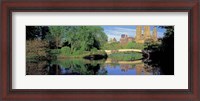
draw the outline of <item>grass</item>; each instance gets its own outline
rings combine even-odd
[[[144,44],[137,43],[133,42],[130,42],[126,44],[121,44],[118,42],[114,42],[112,43],[107,43],[101,48],[104,50],[110,50],[123,49],[144,49],[145,48]]]
[[[130,53],[114,53],[109,55],[108,57],[114,60],[128,61],[137,60],[142,58],[143,57],[141,53],[132,52]]]
[[[79,50],[72,53],[69,52],[69,50],[55,49],[51,49],[50,55],[51,54],[53,54],[57,56],[57,58],[82,58],[86,56],[95,55],[100,55],[105,56],[106,55],[105,51],[100,51],[96,50],[92,51],[94,50],[90,51],[81,51]]]

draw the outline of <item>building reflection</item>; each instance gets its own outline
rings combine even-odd
[[[120,64],[121,70],[121,71],[126,72],[130,69],[132,69],[132,66],[128,64]]]
[[[148,71],[146,67],[147,67],[147,65],[143,63],[144,64],[138,64],[135,66],[136,74],[139,75],[151,75],[153,73],[149,71]]]
[[[136,71],[136,75],[150,75],[155,74],[153,72],[155,71],[153,69],[155,68],[151,68],[153,67],[147,65],[143,63],[139,63],[141,64],[133,64],[135,65],[131,64],[119,64],[119,66],[122,72],[126,72],[130,70],[135,70]],[[109,65],[110,68],[116,68],[117,65],[110,64],[106,64]]]

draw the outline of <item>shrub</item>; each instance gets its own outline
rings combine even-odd
[[[144,44],[137,43],[133,42],[129,42],[125,47],[125,48],[130,49],[143,49],[144,48]]]
[[[97,48],[93,48],[92,50],[91,48],[91,51],[96,52],[99,50]]]
[[[51,49],[51,54],[60,54],[61,52],[61,50],[59,49]]]
[[[66,46],[64,47],[62,47],[61,50],[61,54],[66,55],[70,55],[70,48]]]

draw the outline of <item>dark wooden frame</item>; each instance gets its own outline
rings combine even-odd
[[[199,58],[200,56],[198,52],[200,47],[199,46],[200,30],[199,32],[200,17],[199,8],[200,1],[196,0],[114,0],[64,0],[66,1],[60,0],[11,0],[3,0],[1,2],[1,14],[0,41],[1,49],[0,53],[1,57],[0,82],[0,88],[1,92],[0,96],[0,100],[49,100],[86,100],[120,100],[124,101],[128,100],[147,101],[163,100],[174,101],[200,101],[200,73]],[[84,89],[76,90],[47,90],[49,89],[43,90],[38,89],[30,90],[14,90],[11,88],[12,80],[12,43],[12,22],[11,18],[12,16],[12,12],[36,12],[34,11],[46,12],[50,12],[54,11],[58,12],[62,11],[71,12],[78,12],[76,11],[85,12],[119,12],[156,12],[189,12],[189,33],[188,31],[189,37],[189,72],[189,89],[181,90],[176,89],[172,90],[172,89],[165,90],[161,89],[157,90],[153,89],[149,90],[121,90],[117,89],[99,90],[95,89],[91,90],[82,90]]]

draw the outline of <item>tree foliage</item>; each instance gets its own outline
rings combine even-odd
[[[26,26],[26,40],[30,40],[39,39],[43,40],[48,32],[49,31],[47,26]]]
[[[66,32],[65,27],[63,26],[49,26],[49,29],[50,33],[46,36],[47,37],[45,38],[51,42],[55,42],[56,44],[55,43],[56,47],[59,47],[61,44],[61,40],[63,37],[63,36]]]
[[[93,49],[97,49],[99,50],[107,41],[107,35],[103,32],[103,28],[102,28],[99,26],[27,26],[26,29],[26,33],[27,37],[26,38],[27,40],[31,40],[36,39],[45,40],[49,42],[49,48],[52,49],[56,49],[67,46],[68,47],[70,48],[70,54],[80,54],[84,52],[82,51],[90,51]]]
[[[104,33],[102,28],[98,26],[75,26],[71,27],[66,27],[66,31],[65,38],[64,42],[68,44],[64,44],[71,47],[71,51],[73,52],[79,50],[85,51],[89,51],[94,48],[100,49],[100,48],[103,44],[107,42],[107,37],[105,33]]]
[[[166,51],[172,53],[173,53],[174,50],[171,49],[174,49],[174,26],[161,26],[161,28],[165,28],[166,29],[166,33],[165,31],[164,36],[162,40],[162,47],[161,45],[162,51]]]

